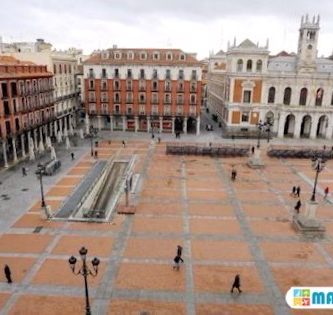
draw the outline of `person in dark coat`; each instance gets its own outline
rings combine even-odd
[[[6,264],[4,268],[4,272],[8,283],[12,283],[11,275],[11,271],[8,265]]]
[[[238,273],[235,277],[232,287],[230,291],[232,294],[235,287],[237,289],[240,294],[243,291],[240,288],[241,284],[240,286],[240,276]]]
[[[255,150],[255,147],[253,145],[251,149],[252,154],[254,154]]]
[[[71,156],[72,160],[76,159],[75,158],[75,156],[73,152],[72,151]]]
[[[237,172],[235,168],[233,166],[231,174],[231,178],[234,182],[236,180]]]
[[[182,246],[178,245],[177,246],[177,256],[179,256],[181,262],[184,263],[184,260],[181,258],[182,254],[182,250],[183,250]]]
[[[293,186],[292,191],[292,196],[295,197],[297,188],[295,187],[297,186]]]
[[[299,185],[296,189],[296,194],[299,199],[300,195],[301,189]]]
[[[301,206],[301,202],[302,201],[298,200],[294,208],[295,209],[298,214]]]
[[[178,254],[174,259],[174,264],[173,269],[176,269],[178,272],[179,268],[180,268],[179,263],[181,259],[181,258]]]
[[[23,176],[27,176],[27,172],[25,167],[22,167],[22,174]]]

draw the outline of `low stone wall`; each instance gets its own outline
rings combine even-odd
[[[316,157],[320,157],[326,159],[333,159],[333,152],[330,147],[330,149],[323,149],[323,147],[315,146],[292,146],[274,145],[270,145],[267,150],[267,155],[271,157],[284,158],[305,158],[310,159]]]
[[[250,151],[250,145],[236,145],[238,146],[230,145],[218,145],[210,144],[212,145],[195,144],[175,143],[171,143],[166,145],[166,154],[181,155],[199,155],[233,157],[234,156],[248,156]]]

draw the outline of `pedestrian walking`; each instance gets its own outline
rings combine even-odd
[[[96,149],[94,152],[94,156],[97,160],[98,156],[98,151]]]
[[[27,176],[27,172],[25,167],[22,167],[22,174],[23,178],[25,176]]]
[[[294,208],[296,210],[297,214],[299,214],[301,205],[302,205],[300,199],[299,199],[296,204]]]
[[[178,271],[180,267],[180,263],[179,265],[181,258],[179,255],[176,255],[174,259],[174,264],[173,269],[176,269]]]
[[[73,152],[72,151],[71,156],[72,160],[76,159],[75,158],[75,156]]]
[[[297,186],[296,190],[296,194],[298,198],[300,198],[300,194],[301,190],[300,186]]]
[[[162,142],[161,141],[161,138],[159,136],[158,138],[158,143]]]
[[[296,195],[296,191],[297,189],[295,185],[294,187],[293,185],[291,194],[294,198]]]
[[[122,144],[124,149],[126,147],[126,143],[123,139]]]
[[[329,187],[327,186],[324,191],[324,199],[326,199],[329,193]]]
[[[253,155],[255,151],[255,147],[253,145],[251,149],[252,155]]]
[[[180,260],[183,264],[184,262],[185,261],[181,258],[182,254],[182,250],[183,250],[182,246],[178,245],[177,246],[177,257],[178,255]]]
[[[4,272],[8,283],[12,283],[11,275],[11,271],[8,265],[6,264],[4,268]]]
[[[241,293],[242,291],[240,288],[241,284],[240,283],[240,276],[238,273],[235,277],[234,281],[232,285],[232,287],[230,291],[232,294],[235,287],[238,291],[238,293]]]
[[[231,177],[232,181],[235,181],[236,180],[237,172],[235,168],[234,167],[232,168]]]

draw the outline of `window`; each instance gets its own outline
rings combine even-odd
[[[117,79],[115,82],[114,80],[114,90],[119,90],[120,88],[120,83]]]
[[[140,78],[143,79],[145,78],[145,70],[144,69],[140,69]]]
[[[251,72],[252,70],[252,60],[248,60],[247,63],[246,68],[247,72]]]
[[[64,73],[67,74],[67,65],[65,63],[64,68]]]
[[[196,104],[196,95],[191,95],[190,98],[190,104],[193,104],[191,105]]]
[[[192,70],[191,79],[192,80],[196,80],[197,78],[197,71],[196,70]]]
[[[241,118],[241,122],[248,122],[249,120],[249,112],[242,112]]]
[[[170,52],[168,53],[167,54],[167,60],[172,60],[172,53]]]
[[[115,52],[114,54],[114,58],[118,60],[121,59],[121,53],[119,52]]]
[[[115,68],[114,76],[117,78],[119,77],[119,69],[117,68]]]
[[[132,70],[131,69],[127,69],[127,77],[130,78],[132,77]]]
[[[53,71],[55,75],[57,72],[57,68],[55,64],[53,66]]]
[[[237,72],[242,72],[243,70],[243,60],[241,59],[240,58],[237,62]]]
[[[291,99],[291,97],[292,91],[290,87],[286,87],[288,88],[285,88],[284,93],[283,104],[286,105],[290,105]]]
[[[126,90],[131,91],[132,89],[132,80],[127,80],[126,83]]]
[[[101,82],[101,86],[102,90],[107,90],[107,81],[106,80],[102,80]]]
[[[177,104],[183,105],[184,103],[184,99],[182,94],[178,94],[180,95],[177,95]]]
[[[191,82],[190,89],[191,92],[196,92],[197,87],[196,82]]]
[[[145,113],[145,106],[143,105],[139,105],[139,114],[144,115]]]
[[[165,91],[171,91],[171,82],[169,81],[165,81]]]
[[[120,95],[117,91],[117,93],[114,93],[114,101],[118,103],[120,102]]]
[[[306,88],[302,88],[300,92],[299,105],[306,105],[307,95],[307,90]]]
[[[157,79],[158,78],[158,74],[157,69],[153,69],[153,79]]]
[[[89,80],[89,89],[94,89],[94,80]]]
[[[89,70],[89,77],[92,78],[94,77],[94,71],[91,67]]]
[[[152,103],[156,104],[157,102],[158,104],[158,93],[152,93]]]
[[[139,103],[145,103],[146,99],[145,101],[145,94],[144,93],[140,93],[139,96]]]
[[[120,113],[120,106],[119,105],[115,105],[114,107],[115,113]]]
[[[128,52],[127,55],[127,59],[132,60],[133,58],[133,52]]]
[[[268,97],[268,103],[274,103],[275,101],[275,91],[276,93],[275,87],[271,87],[269,88]]]
[[[102,68],[102,78],[106,78],[107,77],[107,73],[105,68]]]
[[[157,91],[158,89],[158,82],[156,81],[152,81],[152,89],[153,91]]]
[[[158,52],[154,52],[153,55],[153,59],[155,60],[159,60],[159,53]]]
[[[166,72],[166,79],[171,79],[171,73],[170,69],[167,69]]]
[[[256,64],[256,70],[257,72],[261,72],[262,70],[262,60],[258,60]]]
[[[183,78],[184,80],[184,70],[180,69],[182,70],[179,70],[179,73],[178,78],[182,80]]]
[[[183,54],[180,55],[180,60],[185,60],[185,55]]]
[[[246,89],[243,93],[243,103],[250,103],[251,101],[251,91],[247,90]]]
[[[146,60],[147,56],[146,52],[141,52],[140,55],[140,59],[142,60]]]
[[[324,91],[322,88],[319,88],[316,93],[316,97],[315,104],[317,106],[321,106],[322,104],[323,97]]]
[[[62,66],[63,65],[59,64],[59,73],[62,74]]]
[[[165,95],[165,103],[171,103],[171,94],[167,93]]]

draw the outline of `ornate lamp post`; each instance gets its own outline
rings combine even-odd
[[[98,274],[98,265],[100,264],[100,260],[96,257],[91,261],[91,263],[93,267],[93,271],[90,270],[87,265],[86,261],[86,257],[88,250],[84,247],[82,247],[79,251],[82,261],[82,265],[76,273],[75,268],[75,267],[77,260],[74,256],[71,256],[68,261],[71,269],[74,274],[77,275],[81,275],[84,277],[85,287],[86,310],[86,315],[91,315],[89,299],[88,286],[87,278],[89,274],[90,275],[94,277]]]
[[[44,197],[43,183],[42,178],[44,174],[45,176],[45,166],[39,163],[37,166],[38,168],[35,172],[40,181],[41,197],[41,207],[44,208],[46,207],[46,205]]]
[[[257,146],[258,150],[260,148],[260,144],[261,134],[262,130],[265,125],[266,124],[262,123],[261,119],[257,125],[258,129],[258,139]]]
[[[326,161],[319,157],[314,157],[312,160],[312,166],[313,168],[316,172],[315,180],[312,194],[311,201],[315,202],[315,199],[316,189],[318,178],[319,173],[324,169]]]

